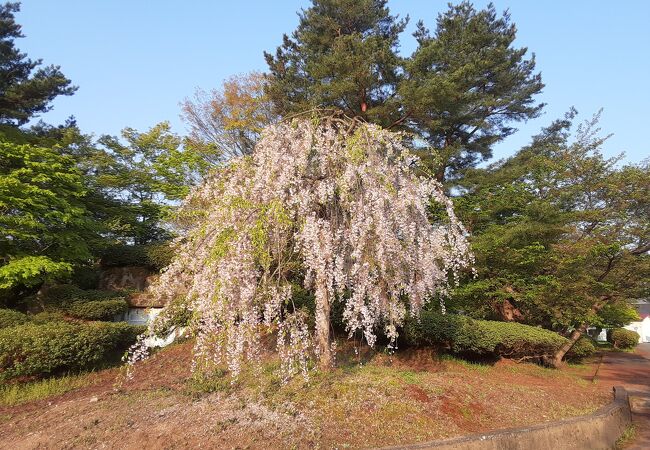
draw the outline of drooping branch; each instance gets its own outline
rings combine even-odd
[[[194,205],[200,205],[200,215],[179,245],[179,254],[151,290],[154,294],[171,298],[181,293],[187,297],[196,318],[197,337],[195,364],[199,367],[223,360],[236,376],[244,360],[257,360],[262,329],[278,330],[278,346],[285,378],[305,371],[306,359],[316,356],[324,369],[333,361],[329,320],[334,302],[343,303],[343,317],[349,336],[359,331],[370,346],[375,345],[378,329],[394,343],[402,320],[409,313],[416,314],[431,297],[445,295],[450,277],[469,264],[471,259],[466,234],[440,184],[417,176],[414,167],[416,159],[403,144],[402,135],[338,115],[319,119],[286,121],[266,129],[252,156],[234,160],[226,169],[199,187],[187,199],[182,213],[192,217]],[[290,309],[291,283],[299,282],[315,295],[315,331],[308,330],[306,314]],[[427,215],[431,201],[438,203],[447,211],[445,222],[431,224]],[[300,272],[301,279],[290,278]]]

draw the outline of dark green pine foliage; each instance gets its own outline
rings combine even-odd
[[[32,60],[14,46],[14,40],[23,37],[20,25],[15,22],[14,14],[19,11],[19,3],[7,3],[0,6],[0,123],[5,124],[22,125],[26,123],[36,114],[46,112],[51,109],[51,100],[60,95],[72,95],[76,89],[60,70],[59,66],[52,65],[41,67],[42,60]]]
[[[268,81],[268,92],[279,113],[285,116],[318,108],[330,108],[342,111],[349,116],[357,117],[389,127],[400,118],[399,105],[395,97],[397,86],[400,80],[401,61],[397,53],[399,35],[404,29],[407,21],[391,16],[385,0],[313,0],[312,7],[301,11],[299,25],[290,38],[285,34],[283,45],[279,47],[274,55],[264,53],[270,70]]]
[[[468,2],[463,2],[438,15],[436,31],[432,36],[421,21],[414,35],[420,45],[405,65],[407,77],[400,85],[399,93],[402,98],[405,115],[416,129],[438,153],[435,160],[429,153],[430,164],[436,171],[436,178],[440,181],[491,157],[493,145],[514,132],[512,123],[538,117],[543,105],[534,102],[533,97],[543,89],[540,73],[535,73],[535,58],[526,59],[527,48],[515,48],[516,28],[506,11],[499,17],[491,3],[486,9],[478,11]]]

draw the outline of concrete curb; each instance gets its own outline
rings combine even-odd
[[[628,393],[623,387],[617,386],[613,388],[614,394],[614,401],[591,414],[528,427],[508,429],[489,433],[401,446],[384,447],[383,450],[424,450],[428,449],[443,450],[529,450],[572,449],[581,450],[612,449],[618,439],[631,423],[631,414]]]

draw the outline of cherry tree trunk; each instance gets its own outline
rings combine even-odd
[[[325,293],[321,296],[317,296],[316,312],[315,316],[316,322],[316,344],[319,357],[319,365],[321,370],[329,370],[332,366],[332,356],[330,330],[330,312],[331,308],[328,290],[326,286],[321,287],[321,292]]]

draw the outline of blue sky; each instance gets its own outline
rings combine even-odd
[[[55,99],[54,110],[41,117],[47,122],[56,124],[73,114],[83,131],[96,134],[117,134],[125,125],[143,130],[162,120],[169,120],[177,133],[184,133],[185,127],[179,117],[179,102],[192,95],[196,87],[207,89],[219,86],[229,75],[266,68],[262,51],[273,51],[280,42],[282,34],[291,32],[298,23],[296,11],[309,5],[309,1],[287,0],[210,1],[122,0],[100,1],[76,0],[25,0],[17,17],[26,37],[18,41],[18,47],[32,58],[42,58],[46,64],[58,64],[79,89],[75,96]],[[644,129],[650,125],[650,91],[648,84],[650,69],[650,2],[643,0],[610,1],[564,0],[531,1],[517,0],[494,0],[497,10],[509,9],[518,29],[517,46],[524,46],[534,53],[546,87],[538,99],[548,104],[542,117],[518,126],[519,131],[496,147],[495,158],[510,155],[523,145],[543,126],[575,105],[584,120],[603,107],[602,131],[615,134],[605,145],[606,154],[613,155],[625,150],[629,162],[638,162],[650,156],[650,147],[644,137]],[[446,9],[447,1],[405,0],[388,0],[392,13],[411,16],[410,25],[402,39],[402,54],[411,54],[415,43],[410,34],[417,20],[423,19],[429,28],[434,28],[437,14]],[[475,1],[476,7],[484,7],[487,1]]]

